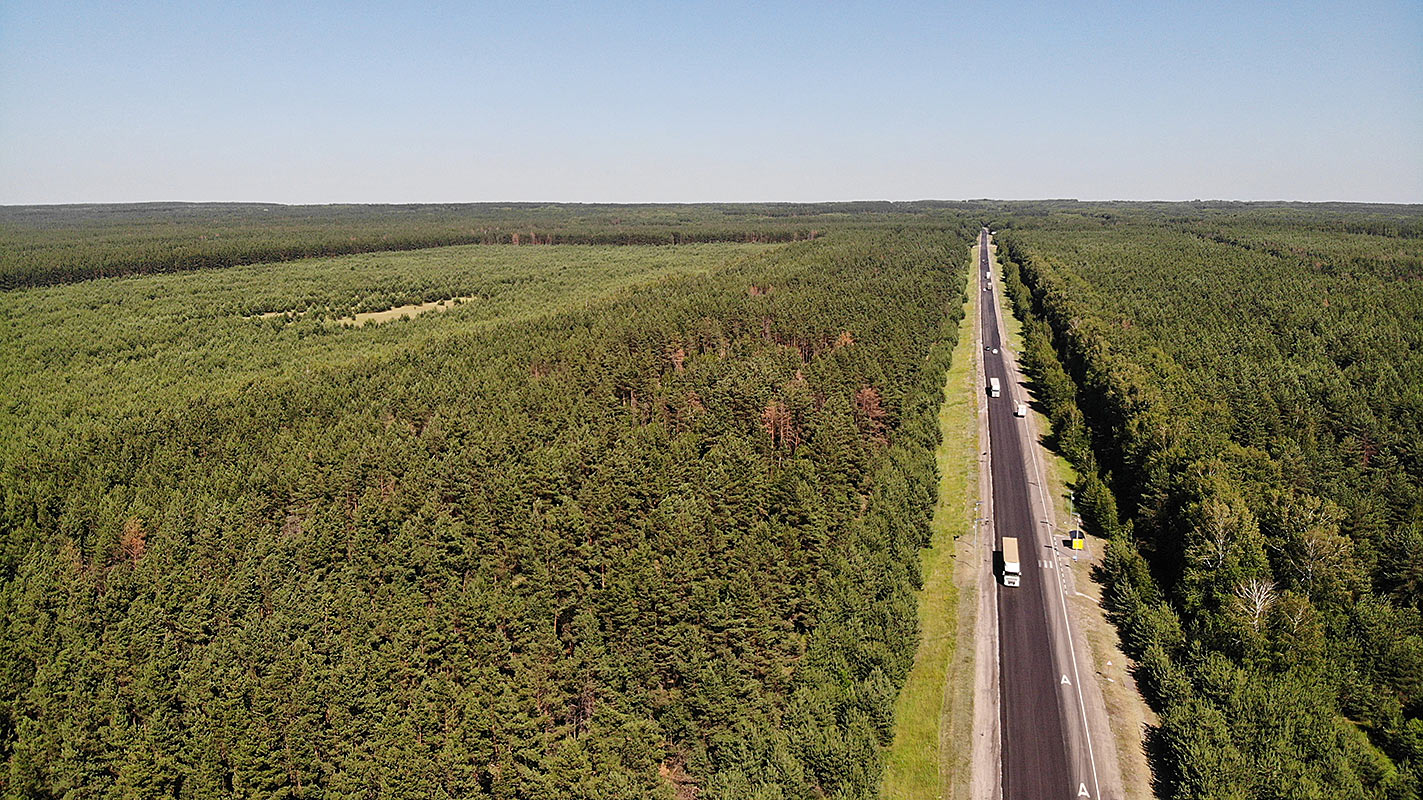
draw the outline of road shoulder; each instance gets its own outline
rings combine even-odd
[[[973,287],[973,389],[977,414],[976,462],[978,469],[978,509],[968,554],[962,561],[962,583],[975,598],[978,612],[973,622],[974,640],[972,672],[972,741],[969,791],[965,794],[953,794],[954,798],[996,798],[1001,796],[1001,747],[996,579],[993,570],[995,540],[993,528],[981,522],[993,519],[987,399],[983,386],[983,346],[979,306],[982,294],[977,274],[979,266],[979,246],[974,246],[972,255],[975,272]]]
[[[1104,553],[1103,542],[1093,539],[1077,561],[1065,563],[1066,584],[1071,631],[1083,669],[1095,678],[1081,687],[1101,771],[1099,777],[1103,797],[1152,797],[1151,775],[1143,743],[1146,730],[1158,721],[1135,685],[1127,657],[1121,652],[1117,632],[1106,618],[1101,602],[1102,586],[1091,579]],[[1064,530],[1071,527],[1071,486],[1078,476],[1067,461],[1041,444],[1051,425],[1039,410],[1031,408],[1027,422],[1036,446],[1032,450],[1045,481],[1052,506],[1050,514]],[[1011,311],[1011,304],[1000,294],[1001,321],[1010,353],[1022,353],[1022,323]],[[1001,276],[995,291],[1002,292],[1001,270],[990,247],[990,258],[995,274]],[[1013,361],[1023,396],[1030,396],[1015,357]],[[1110,730],[1110,740],[1101,732]]]

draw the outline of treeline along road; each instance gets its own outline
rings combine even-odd
[[[1028,323],[1025,358],[1054,425],[1054,442],[1083,475],[1078,495],[1089,529],[1109,542],[1106,595],[1145,693],[1163,720],[1151,743],[1159,786],[1167,797],[1418,797],[1423,766],[1423,559],[1423,252],[1418,207],[1373,208],[1331,214],[1317,209],[1213,209],[1180,217],[1142,213],[1079,218],[1070,225],[1020,219],[1001,235],[1009,294]]]
[[[1004,553],[1005,537],[1018,541],[1018,586],[1008,585],[1001,574],[1007,569],[1001,556],[994,565],[1001,572],[994,599],[997,605],[1001,780],[1002,797],[1012,800],[1035,798],[1101,797],[1091,735],[1106,736],[1106,731],[1089,731],[1078,688],[1081,672],[1071,638],[1070,623],[1060,584],[1062,568],[1049,521],[1040,475],[1030,449],[1039,445],[1028,435],[1025,418],[1017,415],[1017,405],[1028,402],[1002,333],[997,291],[992,289],[988,228],[980,232],[977,283],[983,296],[980,321],[984,348],[984,387],[996,380],[998,395],[988,397],[989,459],[992,491],[991,518],[996,553]]]
[[[877,792],[896,699],[915,651],[919,559],[935,494],[936,411],[961,315],[969,244],[985,221],[999,230],[1006,293],[1025,322],[1024,366],[1054,428],[1048,441],[1077,467],[1076,501],[1107,559],[1108,604],[1161,725],[1148,741],[1165,796],[1414,798],[1423,761],[1423,583],[1420,223],[1417,207],[975,201],[971,203],[542,207],[12,207],[0,210],[0,673],[0,794],[25,797],[94,796],[862,798]],[[1009,364],[985,359],[1008,393],[990,402],[996,535],[1022,539],[1022,586],[1001,587],[1005,788],[1015,797],[1092,786],[1065,684],[1047,533],[1032,510]],[[339,317],[457,299],[441,312],[348,328]],[[983,337],[1001,347],[994,303],[983,303]]]
[[[588,262],[597,250],[527,261],[503,315],[490,316],[499,294],[432,315],[351,330],[308,317],[252,320],[234,312],[249,272],[274,292],[291,282],[291,306],[328,304],[391,268],[366,258],[163,275],[4,293],[6,369],[48,374],[48,382],[14,381],[0,433],[4,539],[0,719],[4,793],[22,796],[370,796],[619,797],[863,796],[876,790],[895,697],[914,651],[914,590],[934,492],[935,413],[957,328],[971,227],[930,234],[844,230],[790,245],[704,247],[678,274],[660,268],[680,250],[642,249],[648,281],[608,287],[628,249]],[[531,283],[557,284],[575,266],[583,282],[563,302],[520,304]],[[478,249],[442,266],[468,281],[497,268],[497,254]],[[65,348],[95,331],[104,369]],[[264,377],[260,367],[274,349],[300,359]],[[309,269],[330,277],[315,288],[301,277]],[[218,389],[192,393],[194,373]]]

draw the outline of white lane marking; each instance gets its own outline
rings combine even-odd
[[[1072,685],[1068,678],[1066,674],[1063,674],[1061,678],[1061,685]]]
[[[992,561],[991,554],[996,548],[996,533],[992,518],[994,514],[991,443],[990,410],[986,398],[979,392],[977,403],[980,419],[978,432],[981,436],[980,444],[986,448],[984,454],[985,472],[980,474],[980,481],[987,484],[985,495],[980,501],[984,504],[987,524],[979,530],[988,532],[990,570]],[[994,727],[998,735],[998,774],[993,783],[996,789],[996,800],[1002,800],[1003,794],[1002,775],[1002,759],[1004,728],[1002,724],[1001,686],[1001,638],[998,634],[1001,623],[997,586],[990,594],[993,614],[993,634],[996,640],[993,649],[993,677],[998,684],[997,723]],[[975,306],[978,310],[979,324],[976,328],[980,339],[975,345],[983,345],[985,338],[985,328],[983,320],[983,307],[975,296]],[[975,346],[975,357],[983,374],[987,373],[987,361]],[[987,269],[987,237],[985,234],[981,248],[981,257]],[[977,541],[982,541],[981,531]]]
[[[1097,770],[1090,726],[1088,721],[1083,692],[1079,690],[1075,692],[1078,698],[1084,736],[1087,746],[1094,787],[1100,794],[1100,785]],[[1064,584],[1065,580],[1059,582],[1059,592],[1064,624],[1068,637],[1069,651],[1075,684],[1081,685]],[[1029,461],[1035,476],[1044,514],[1052,514],[1052,508],[1045,493],[1045,483],[1039,473],[1038,450],[1030,450]],[[993,300],[996,312],[998,304],[997,292],[993,294]],[[1080,796],[1087,796],[1084,782]],[[1037,441],[1028,443],[1029,448],[1036,447]],[[1000,314],[998,320],[999,327],[1004,325]],[[1054,557],[1058,556],[1055,544],[1053,548]],[[1010,354],[1006,358],[1014,358]],[[1014,363],[1016,369],[1016,359]]]
[[[1079,788],[1078,797],[1086,797],[1090,799],[1090,795],[1087,791],[1085,783],[1080,783]]]

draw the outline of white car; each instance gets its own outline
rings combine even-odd
[[[1027,413],[1027,404],[1020,402],[1015,405],[1015,417],[1026,417]]]

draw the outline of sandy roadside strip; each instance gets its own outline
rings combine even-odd
[[[973,734],[969,798],[1001,798],[1001,739],[999,703],[998,622],[996,583],[993,568],[995,536],[989,520],[993,518],[990,473],[987,398],[983,389],[983,349],[981,324],[976,316],[973,328],[974,355],[973,362],[979,388],[977,395],[979,471],[978,483],[980,503],[973,537],[975,558],[965,559],[965,565],[976,572],[975,590],[977,611],[974,628]],[[980,274],[972,284],[975,295],[974,314],[982,300],[982,278]],[[976,273],[980,270],[979,247],[975,245],[972,256]]]
[[[1110,800],[1125,797],[1113,728],[1108,716],[1101,683],[1105,678],[1096,653],[1087,641],[1085,632],[1089,626],[1083,617],[1092,614],[1103,615],[1100,607],[1068,602],[1064,596],[1064,607],[1069,623],[1068,630],[1081,672],[1095,678],[1077,682],[1081,710],[1089,733],[1098,793],[1095,797]],[[1039,507],[1056,532],[1066,531],[1071,526],[1059,524],[1056,505],[1048,495],[1043,477],[1048,475],[1037,414],[1030,414],[1024,419],[1032,444],[1029,449],[1032,471],[1036,478]],[[1065,596],[1080,599],[1088,596],[1082,590],[1089,587],[1090,559],[1073,560],[1072,555],[1059,546],[1058,536],[1054,534],[1054,552],[1058,560],[1058,573],[1063,583],[1062,589]],[[993,290],[1003,311],[999,316],[1000,338],[1009,357],[1006,361],[1018,390],[1014,395],[1026,397],[1028,383],[1017,357],[1010,348],[1005,318],[1009,313],[1008,299],[1003,295],[1001,271],[990,245],[990,266],[998,277]]]

